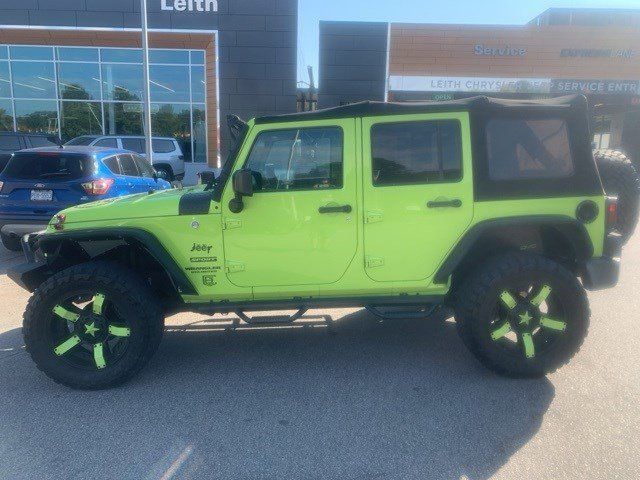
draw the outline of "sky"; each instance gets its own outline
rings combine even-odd
[[[524,24],[550,7],[619,8],[640,8],[640,0],[582,0],[578,1],[512,0],[343,0],[299,0],[298,51],[298,80],[308,82],[307,65],[313,65],[317,83],[318,73],[319,21],[323,20],[434,23],[475,24]]]

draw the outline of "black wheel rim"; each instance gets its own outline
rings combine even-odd
[[[560,339],[566,332],[569,325],[565,309],[554,289],[548,283],[540,282],[532,282],[521,284],[516,287],[499,290],[491,321],[487,332],[493,344],[505,352],[513,356],[533,361],[542,357],[553,349]]]
[[[131,327],[107,294],[100,292],[79,292],[67,296],[52,308],[49,321],[51,341],[51,348],[54,354],[66,363],[74,367],[87,370],[100,371],[111,368],[119,362],[127,351],[131,334]]]

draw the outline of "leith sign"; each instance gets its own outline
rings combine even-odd
[[[161,0],[161,11],[192,12],[218,12],[218,4],[217,0]]]

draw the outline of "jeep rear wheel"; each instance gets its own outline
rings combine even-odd
[[[640,209],[640,178],[637,170],[633,163],[623,153],[613,150],[601,150],[593,153],[596,161],[605,192],[609,195],[618,197],[618,221],[614,227],[622,236],[625,243],[633,234],[639,219]]]
[[[162,312],[153,300],[153,294],[141,279],[119,264],[108,262],[93,262],[72,267],[53,276],[40,286],[30,300],[24,316],[24,337],[27,350],[40,370],[57,382],[77,389],[100,389],[115,386],[129,379],[143,367],[157,349],[162,335],[163,325]]]
[[[474,273],[460,291],[456,315],[458,330],[465,344],[484,366],[500,374],[511,377],[530,378],[539,377],[554,371],[566,363],[577,353],[587,334],[589,321],[589,308],[585,291],[577,279],[564,267],[546,258],[530,254],[514,253],[494,258]]]

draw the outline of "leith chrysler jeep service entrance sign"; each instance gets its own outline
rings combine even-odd
[[[218,12],[218,4],[217,0],[161,0],[161,11],[196,12]]]
[[[551,93],[581,93],[604,94],[631,94],[636,95],[640,93],[640,82],[634,80],[630,81],[620,80],[604,80],[556,79],[552,81],[551,88]]]
[[[551,80],[542,78],[494,78],[472,77],[441,77],[419,76],[390,76],[389,89],[393,91],[445,92],[481,92],[531,93],[546,93],[550,91]]]

